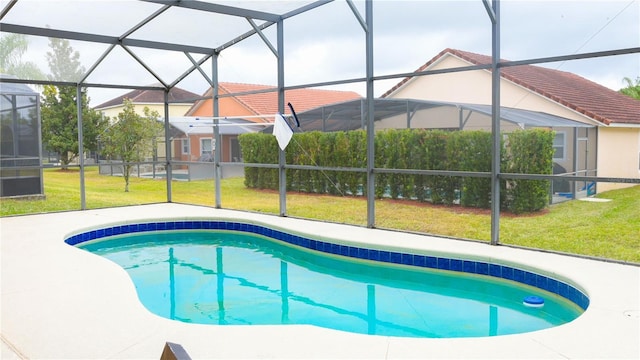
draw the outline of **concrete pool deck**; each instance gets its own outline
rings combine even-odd
[[[333,358],[368,359],[437,358],[621,359],[640,359],[640,267],[478,243],[243,212],[177,204],[155,204],[141,206],[0,218],[0,297],[2,348],[2,359],[159,359],[166,341],[181,344],[193,359],[268,358],[322,359]],[[77,230],[116,223],[134,223],[140,220],[178,220],[187,218],[245,219],[305,234],[316,234],[353,243],[371,243],[396,249],[413,248],[424,251],[465,256],[521,265],[525,269],[538,268],[555,277],[570,280],[590,297],[590,306],[584,314],[570,323],[549,329],[522,334],[492,337],[452,339],[420,339],[361,335],[304,325],[270,326],[223,326],[188,324],[159,317],[146,310],[138,300],[134,286],[125,270],[108,260],[66,244],[63,239]]]

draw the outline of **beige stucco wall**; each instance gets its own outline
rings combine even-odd
[[[393,98],[406,98],[439,101],[484,104],[491,104],[491,72],[487,70],[470,71],[415,77],[388,97]],[[640,149],[640,128],[610,128],[602,126],[598,128],[597,159],[598,176],[609,177],[627,177],[636,178],[640,177],[638,170],[638,153]],[[510,107],[543,112],[594,125],[598,123],[577,112],[505,79],[501,79],[501,106]],[[428,69],[433,70],[469,66],[468,62],[450,55],[446,55]],[[566,159],[557,162],[568,167],[573,161],[573,150],[571,146],[567,146],[567,154]],[[599,192],[615,188],[625,187],[631,185],[599,183],[598,188]],[[589,141],[588,146],[591,153],[595,151],[596,139]],[[567,131],[567,144],[571,144],[573,140],[572,131]],[[383,123],[379,128],[392,127],[390,123]],[[404,125],[407,120],[397,119]]]
[[[389,97],[394,98],[405,98],[466,103],[479,104],[491,104],[491,72],[487,70],[474,70],[461,72],[415,77]],[[592,120],[577,112],[552,101],[521,86],[504,79],[501,79],[501,106],[510,107],[543,112],[590,124],[596,124]],[[435,70],[469,66],[470,64],[454,56],[446,56],[429,69]]]
[[[143,115],[143,110],[145,106],[152,110],[157,111],[160,115],[160,117],[164,117],[164,104],[148,103],[149,104],[141,103],[135,103],[135,109],[138,114]],[[192,104],[169,104],[169,116],[184,116],[187,111],[191,108]],[[110,117],[112,120],[117,118],[118,114],[123,110],[123,104],[118,106],[101,109],[98,110],[105,116]]]
[[[598,172],[600,176],[613,177],[640,178],[640,128],[631,129],[629,128],[613,128],[600,128],[598,136],[599,138],[599,152],[605,151],[609,156],[598,156]],[[609,190],[633,186],[629,184],[608,183],[598,183],[598,192]]]

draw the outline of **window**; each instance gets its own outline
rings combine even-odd
[[[237,138],[232,138],[230,139],[231,149],[231,161],[234,162],[242,162],[241,150],[240,147],[239,142]]]
[[[188,138],[186,139],[181,139],[182,154],[190,154],[190,142]]]
[[[553,145],[554,151],[553,160],[564,160],[565,158],[565,153],[566,137],[564,132],[556,132],[555,139],[554,137]]]
[[[202,138],[204,139],[200,139],[201,143],[200,151],[201,155],[206,154],[212,154],[212,153],[215,149],[215,143],[213,142],[211,138]]]

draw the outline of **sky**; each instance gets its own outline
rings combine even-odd
[[[576,1],[548,1],[504,0],[500,2],[501,20],[501,58],[509,60],[516,60],[636,47],[640,47],[640,0]],[[373,4],[374,75],[384,75],[412,72],[446,48],[453,48],[487,55],[491,55],[491,24],[481,0],[419,1],[395,1],[375,0]],[[365,77],[365,52],[364,31],[346,2],[337,1],[284,21],[285,85],[294,85]],[[126,0],[20,0],[1,22],[118,36],[159,7],[155,4]],[[215,47],[250,29],[251,25],[245,19],[219,16],[207,17],[187,9],[172,8],[129,37],[134,38]],[[226,49],[219,56],[219,81],[277,85],[276,57],[259,37],[254,36]],[[577,74],[615,90],[624,86],[623,77],[634,79],[640,76],[640,53],[612,57],[551,63],[539,65]],[[149,85],[158,81],[120,47],[116,47],[86,80],[94,83]],[[190,60],[182,53],[133,48],[133,52],[160,76],[163,81],[170,83],[190,66]],[[223,4],[267,11],[282,12],[307,2],[281,1],[227,1]],[[71,46],[79,52],[82,65],[88,70],[108,47],[72,40]],[[48,72],[45,54],[48,50],[47,38],[30,36],[29,50],[26,56]],[[200,94],[207,90],[207,83],[197,71],[177,85],[182,88]],[[96,105],[129,91],[120,89],[90,89],[91,105]],[[398,78],[375,82],[375,95],[379,96],[402,79]],[[330,87],[345,90],[352,90],[364,95],[365,87],[363,83]],[[272,45],[276,44],[276,27],[272,26],[263,32]],[[354,1],[360,13],[364,16],[364,1]],[[211,70],[211,63],[207,62],[202,66],[208,74]],[[0,0],[3,9],[9,0]],[[201,55],[191,54],[198,60]]]

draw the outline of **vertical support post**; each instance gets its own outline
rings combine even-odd
[[[221,142],[222,144],[219,128],[219,93],[218,70],[218,54],[216,53],[212,58],[212,80],[213,84],[212,89],[212,100],[214,123],[214,137],[215,141],[214,164],[215,207],[219,209],[221,206],[221,179],[220,162]]]
[[[498,66],[500,59],[500,0],[492,0],[492,8],[494,17],[492,19],[492,116],[492,134],[493,138],[492,157],[491,182],[492,191],[491,194],[491,245],[495,245],[499,244],[500,195],[500,180],[499,175],[501,171],[500,165],[501,161],[501,141],[500,118],[500,69]]]
[[[39,147],[38,152],[38,164],[39,168],[40,188],[40,194],[44,194],[44,180],[43,169],[42,165],[43,159],[42,133],[41,113],[40,102],[40,95],[36,95],[36,108],[37,134],[37,139],[39,139],[38,144]],[[14,102],[12,107],[14,109],[14,113],[16,107]],[[14,151],[14,155],[19,153]],[[12,99],[15,101],[15,95]]]
[[[321,109],[322,123],[322,132],[326,132],[326,124],[325,113],[325,109],[324,105]]]
[[[594,157],[595,161],[594,166],[595,164],[595,171],[594,171],[592,176],[598,176],[598,163],[597,159],[599,158],[599,147],[596,145],[599,143],[599,139],[600,135],[599,136],[600,129],[596,128],[594,129],[595,133],[595,137],[594,142],[596,144]],[[596,182],[595,190],[597,191],[598,184]]]
[[[277,23],[277,66],[278,108],[278,112],[284,113],[284,95],[285,97],[284,88],[284,36],[283,34],[284,30],[283,21],[281,18]],[[286,216],[286,170],[285,168],[286,158],[284,150],[279,150],[279,156],[278,160],[279,166],[279,212],[280,216]]]
[[[165,150],[166,154],[165,165],[166,182],[167,202],[170,203],[172,202],[172,162],[171,164],[172,156],[172,150],[170,134],[169,109],[169,105],[168,101],[169,93],[168,89],[165,88],[164,93],[164,121],[165,143]]]
[[[17,138],[17,134],[19,134],[19,126],[17,104],[17,95],[11,95],[11,114],[12,124],[11,130],[14,135],[14,141],[12,141],[12,153],[14,158],[17,158],[21,153],[19,147],[19,141],[15,140]]]
[[[374,70],[373,63],[373,0],[367,0],[365,4],[366,32],[366,82],[367,112],[367,125],[366,129],[367,143],[367,227],[372,228],[375,226],[375,175],[373,171],[374,167],[374,139],[375,135],[374,126],[374,91],[373,74]]]
[[[368,122],[366,118],[366,111],[365,107],[366,101],[365,99],[361,99],[360,102],[360,111],[361,125],[361,129],[365,130],[366,132]]]
[[[78,154],[79,160],[80,190],[81,210],[86,210],[86,198],[84,157],[83,134],[83,128],[82,105],[82,89],[79,83],[76,88],[77,121],[78,131]]]

